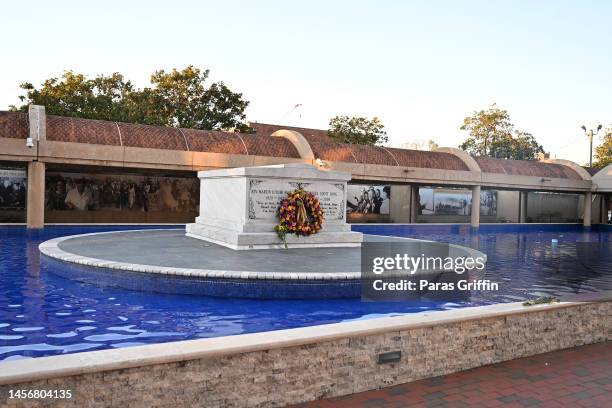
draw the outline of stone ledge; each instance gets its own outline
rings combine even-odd
[[[401,332],[496,318],[509,318],[541,312],[553,312],[593,305],[597,308],[598,303],[565,302],[556,304],[548,304],[526,307],[519,303],[500,304],[443,311],[425,312],[406,315],[283,330],[204,339],[173,342],[111,350],[92,351],[61,356],[42,357],[28,360],[0,362],[0,385],[37,381],[54,378],[170,363],[302,346],[312,344],[319,344],[336,340]],[[610,302],[606,302],[604,307],[609,309]]]

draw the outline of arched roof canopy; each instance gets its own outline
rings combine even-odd
[[[325,142],[305,136],[311,147],[315,157],[327,161],[334,161],[364,164],[374,164],[392,166],[427,168],[432,168],[448,170],[456,170],[465,171],[469,170],[465,164],[458,158],[452,154],[424,151],[373,146],[343,144],[330,141]]]
[[[270,136],[275,137],[279,137],[284,139],[290,142],[295,148],[302,159],[310,160],[314,160],[315,158],[314,154],[308,142],[301,133],[293,130],[281,129],[272,133]],[[266,137],[264,136],[257,136],[260,137]]]
[[[184,151],[212,152],[217,153],[299,158],[298,152],[290,142],[281,138],[272,138],[254,134],[242,134],[229,132],[198,130],[115,122],[47,115],[47,140],[53,141],[96,144]]]
[[[4,161],[26,161],[39,156],[43,160],[80,164],[99,163],[110,166],[134,166],[158,168],[189,168],[245,166],[320,159],[343,171],[350,172],[357,178],[407,182],[462,185],[482,185],[491,187],[564,191],[598,191],[604,172],[591,177],[588,171],[574,163],[559,160],[547,163],[466,156],[465,152],[450,148],[443,148],[433,152],[375,146],[354,145],[337,143],[327,137],[326,132],[302,128],[281,129],[273,125],[262,125],[256,134],[185,129],[46,115],[46,136],[38,149],[28,149],[20,139],[26,139],[32,130],[28,124],[28,114],[21,112],[0,112],[0,155]],[[215,153],[216,156],[183,154],[185,152]],[[82,146],[62,146],[62,142],[78,143]],[[136,151],[137,148],[152,149],[151,151]],[[262,159],[254,159],[247,156],[257,156]],[[280,137],[272,137],[276,131]]]
[[[444,152],[437,152],[390,148],[389,149],[397,159],[400,166],[424,168],[433,168],[447,170],[451,170],[468,171],[469,169],[459,158],[452,154]]]
[[[256,134],[262,136],[269,136],[280,130],[285,130],[294,131],[311,140],[316,140],[325,142],[330,140],[325,130],[308,128],[290,126],[260,123],[252,122],[254,123],[249,123],[249,126],[254,129]]]
[[[107,121],[75,118],[49,115],[47,115],[46,130],[47,140],[51,141],[64,142],[83,143],[120,146],[122,144],[116,123]]]
[[[606,192],[612,192],[612,164],[611,164],[601,169],[594,175],[592,179],[594,183],[595,183],[597,187],[597,191]]]
[[[537,162],[539,161],[530,161],[512,160],[484,157],[474,157],[483,172],[522,176],[530,176],[546,178],[555,178],[577,180],[583,180],[582,177],[569,167],[560,164]]]
[[[19,112],[4,112],[0,111],[0,138],[12,138],[23,139],[27,138],[28,132],[28,117],[27,113]]]

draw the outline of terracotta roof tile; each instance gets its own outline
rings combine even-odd
[[[181,129],[188,141],[189,146],[192,151],[219,153],[236,154],[247,154],[245,147],[238,135],[233,133],[228,133],[216,131],[209,131],[190,129]]]
[[[299,155],[292,143],[285,139],[266,136],[261,136],[253,134],[243,134],[214,131],[208,131],[189,129],[182,129],[188,141],[191,150],[233,154],[243,154],[267,156],[299,158]]]
[[[53,141],[83,143],[110,145],[120,145],[119,133],[114,122],[67,117],[47,115],[46,130],[46,138]]]
[[[148,148],[174,150],[181,150],[186,151],[187,147],[183,136],[178,129],[169,127],[153,126],[137,124],[117,123],[121,132],[121,136],[124,146]]]
[[[294,145],[289,140],[278,137],[262,136],[254,134],[240,134],[247,147],[248,154],[252,155],[299,158],[300,157],[298,152]]]
[[[327,130],[306,128],[272,124],[258,123],[250,123],[249,125],[254,129],[257,135],[264,136],[268,136],[278,130],[282,130],[282,129],[295,131],[301,134],[306,138],[310,140],[314,140],[324,142],[330,142],[331,140],[327,135]]]
[[[19,112],[12,112],[0,111],[0,137],[7,138],[16,138],[25,139],[28,135],[27,113]]]
[[[323,160],[355,163],[359,163],[354,153],[351,145],[345,145],[332,142],[321,142],[307,138],[315,157]]]
[[[425,151],[414,150],[393,148],[388,148],[398,162],[401,166],[423,168],[430,168],[450,170],[456,170],[467,171],[469,170],[465,163],[457,157],[449,153]]]
[[[349,145],[358,163],[363,163],[376,164],[392,166],[397,166],[398,162],[394,158],[385,148],[377,146],[359,145]]]
[[[483,172],[495,173],[513,175],[544,177],[558,178],[578,180],[583,180],[575,171],[566,166],[552,163],[544,163],[536,161],[510,160],[485,157],[474,157]]]
[[[248,135],[226,132],[176,128],[86,119],[47,115],[47,139],[55,141],[111,145],[121,145],[133,147],[186,151],[188,145],[190,150],[196,151],[235,154],[244,154],[300,158],[296,148],[287,140],[282,138],[272,138],[268,136]],[[20,133],[9,129],[22,127],[23,138],[27,132],[27,123],[20,123],[27,119],[27,114],[6,112],[6,116],[0,114],[0,131],[6,129],[5,133],[13,135]],[[5,126],[1,125],[6,122]]]
[[[310,137],[306,137],[311,147],[316,158],[329,161],[338,161],[356,163],[378,164],[382,165],[445,169],[452,170],[468,170],[467,166],[457,157],[448,153],[432,152],[372,146],[342,144],[333,142],[322,142]]]
[[[326,132],[321,130],[255,123],[250,125],[257,129],[257,134],[241,134],[225,132],[163,127],[47,115],[47,139],[52,141],[114,145],[119,145],[184,151],[188,148],[194,151],[299,158],[298,152],[287,139],[270,137],[270,134],[279,129],[295,130],[301,133],[310,144],[315,157],[330,161],[455,170],[468,170],[462,161],[453,154],[371,146],[353,145],[336,143],[327,137]],[[484,157],[475,157],[483,172],[504,174],[581,180],[580,175],[568,167],[560,164],[500,159]],[[27,113],[19,112],[0,112],[0,137],[9,138],[26,138],[28,133]],[[595,169],[585,168],[592,175]]]

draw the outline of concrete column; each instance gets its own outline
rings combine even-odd
[[[34,105],[29,105],[28,110],[29,136],[32,140],[34,147],[38,152],[39,143],[46,141],[46,112],[44,106]]]
[[[411,194],[411,186],[407,184],[403,185],[391,185],[391,197],[394,197],[390,202],[390,217],[393,223],[410,223]]]
[[[605,193],[601,195],[600,210],[600,223],[605,224],[607,223],[608,206],[608,202],[606,194]]]
[[[589,190],[588,192],[585,192],[584,197],[583,219],[583,226],[586,227],[590,227],[591,225],[591,216],[592,198],[592,194]]]
[[[520,191],[519,194],[519,223],[525,223],[526,221],[527,209],[527,202],[528,192]]]
[[[27,172],[27,228],[44,228],[44,211],[45,189],[45,164],[42,162],[35,161],[37,162],[29,162]]]
[[[417,219],[419,203],[419,186],[411,185],[410,202],[410,223],[417,223]]]
[[[474,228],[478,228],[480,224],[480,193],[481,189],[480,186],[472,186],[472,194],[471,217],[471,226]]]

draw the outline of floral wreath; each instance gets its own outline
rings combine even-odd
[[[288,193],[287,197],[281,200],[278,210],[278,214],[280,219],[279,224],[275,226],[275,230],[287,249],[286,234],[291,233],[301,236],[307,236],[318,232],[322,227],[324,216],[324,212],[316,196],[310,192],[306,191],[302,188],[298,188]]]

